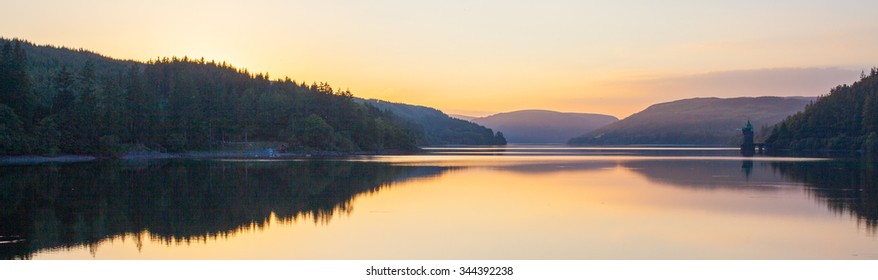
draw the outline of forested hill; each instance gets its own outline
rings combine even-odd
[[[863,75],[861,80],[849,85],[841,85],[831,90],[828,95],[819,97],[814,103],[807,106],[805,110],[788,118],[774,127],[771,134],[766,140],[766,144],[772,149],[811,150],[829,149],[834,150],[864,150],[871,154],[878,153],[878,100],[878,68],[872,68],[868,76]]]
[[[267,74],[253,74],[225,63],[186,58],[161,58],[144,63],[112,59],[88,51],[46,46],[37,46],[25,41],[0,39],[0,154],[113,154],[132,149],[147,149],[163,151],[206,150],[231,141],[271,141],[287,143],[294,150],[349,151],[372,150],[407,150],[416,148],[417,132],[409,128],[414,126],[377,108],[354,102],[351,92],[337,90],[324,83],[307,85],[287,78],[271,80]]]
[[[419,144],[424,145],[506,145],[506,139],[501,131],[494,134],[493,130],[472,122],[451,117],[437,109],[423,106],[396,103],[373,99],[357,99],[358,101],[378,108],[384,111],[388,111],[401,118],[418,125],[412,129],[418,132]]]
[[[749,120],[757,129],[770,126],[803,109],[814,98],[796,97],[742,97],[740,98],[698,98],[686,99],[653,105],[620,121],[613,123],[571,140],[567,143],[575,145],[618,145],[641,144],[683,145],[739,145],[742,138],[740,128]],[[757,138],[765,134],[757,131]]]

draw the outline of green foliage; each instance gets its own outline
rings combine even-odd
[[[0,150],[13,154],[27,153],[24,131],[22,127],[22,123],[19,118],[12,109],[8,106],[0,104]]]
[[[876,135],[876,132],[870,132],[866,137],[861,148],[865,153],[873,157],[878,156],[878,135]]]
[[[58,153],[91,154],[113,156],[124,153],[125,147],[136,146],[162,151],[204,150],[222,146],[229,142],[274,141],[290,141],[289,147],[312,151],[408,150],[416,149],[414,127],[390,114],[353,101],[351,91],[334,89],[325,83],[307,85],[288,79],[269,80],[267,74],[252,74],[224,63],[185,58],[162,58],[143,63],[113,60],[90,52],[35,45],[25,42],[0,39],[2,44],[2,100],[10,109],[6,113],[22,124],[14,125],[11,117],[6,119],[10,127],[5,134],[16,141],[3,144],[0,154],[17,154],[31,152],[53,154]]]
[[[54,120],[50,117],[46,117],[39,122],[35,128],[34,135],[38,142],[36,143],[38,148],[35,152],[50,155],[57,155],[60,151],[60,131]]]
[[[27,65],[27,59],[26,54],[22,46],[22,42],[18,40],[3,42],[2,50],[0,48],[0,104],[5,104],[11,108],[22,120],[26,124],[30,121],[34,100],[32,89],[32,82],[30,77],[26,71]]]
[[[333,150],[337,149],[336,144],[338,136],[333,127],[326,122],[323,118],[315,114],[311,114],[307,118],[294,121],[288,129],[287,136],[287,142],[294,147],[300,147],[304,150]]]
[[[75,81],[72,74],[67,70],[66,66],[59,69],[53,79],[55,92],[52,102],[51,109],[53,113],[58,113],[63,111],[72,106],[76,99],[75,95],[74,83]]]
[[[804,111],[791,116],[773,128],[770,136],[766,139],[766,143],[775,149],[808,150],[863,150],[868,152],[876,150],[875,133],[878,133],[878,68],[873,68],[868,75],[863,75],[862,79],[851,85],[842,85],[832,89],[828,95],[822,96],[815,102],[807,106]]]

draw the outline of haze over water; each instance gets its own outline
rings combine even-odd
[[[505,148],[433,148],[425,154],[363,157],[324,160],[174,160],[0,167],[2,205],[15,205],[0,213],[1,258],[45,259],[878,259],[878,238],[875,233],[878,211],[873,161],[803,157],[741,157],[736,149],[664,148],[584,148],[513,146]]]

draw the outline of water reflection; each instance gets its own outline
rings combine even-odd
[[[741,166],[742,171],[743,169],[743,173],[744,173],[746,178],[749,179],[750,175],[752,174],[753,162],[752,160],[743,160]]]
[[[570,161],[568,162],[528,162],[515,164],[494,166],[493,169],[507,171],[522,174],[547,174],[567,172],[578,172],[599,170],[615,168],[618,165],[614,162],[606,161],[586,161],[580,162]]]
[[[819,160],[811,161],[754,161],[750,159],[744,159],[739,162],[718,160],[714,161],[703,160],[699,161],[687,160],[670,161],[666,160],[661,161],[647,160],[624,162],[620,164],[644,176],[651,181],[671,186],[701,189],[715,189],[748,190],[767,192],[804,185],[804,191],[834,212],[850,214],[870,232],[878,232],[878,170],[875,159],[858,159]]]
[[[382,258],[535,259],[548,258],[845,258],[874,249],[874,233],[878,227],[878,196],[875,161],[756,156],[742,158],[735,149],[595,149],[577,148],[541,149],[512,147],[505,149],[438,149],[438,153],[408,156],[378,156],[329,161],[205,161],[183,160],[152,161],[139,164],[97,163],[0,167],[0,258],[54,258],[68,252],[51,252],[86,245],[94,258],[96,250],[119,252],[114,240],[132,238],[156,258],[176,257],[175,252],[204,250],[190,258],[240,258],[246,250],[252,258]],[[105,258],[142,258],[140,250],[122,254],[104,253]],[[849,214],[870,232],[864,237],[853,221],[837,218],[839,213]],[[846,240],[842,244],[820,243],[820,239]],[[77,248],[74,257],[82,258],[84,248]],[[211,255],[221,246],[226,254]],[[874,255],[859,255],[855,258],[878,258]],[[159,251],[155,246],[179,249]],[[219,238],[219,242],[199,242]]]
[[[359,194],[376,192],[392,182],[435,176],[449,167],[412,167],[375,163],[361,163],[337,161],[288,161],[244,162],[202,161],[160,161],[138,164],[98,163],[4,167],[0,169],[0,259],[29,258],[37,251],[93,245],[105,239],[132,233],[138,243],[144,230],[149,232],[148,238],[168,243],[188,242],[228,236],[241,229],[263,227],[272,215],[280,221],[293,221],[304,218],[312,219],[316,223],[326,223],[337,213],[350,213],[352,199]]]
[[[705,189],[720,189],[770,191],[778,188],[791,187],[800,185],[796,180],[791,181],[773,171],[770,167],[772,163],[764,161],[755,162],[748,159],[738,161],[730,160],[639,160],[620,163],[621,165],[645,177],[652,182],[678,187]],[[799,162],[789,162],[793,165],[802,163]]]
[[[856,218],[859,223],[864,223],[867,229],[874,233],[878,228],[878,179],[878,168],[874,159],[850,159],[833,161],[800,163],[796,164],[779,162],[771,164],[772,168],[784,176],[798,182],[806,183],[806,190],[817,200],[836,213],[846,213]]]

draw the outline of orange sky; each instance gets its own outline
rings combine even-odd
[[[269,72],[275,79],[287,76],[300,81],[326,81],[338,88],[349,88],[356,96],[437,107],[449,113],[480,115],[522,109],[547,109],[560,111],[606,113],[622,118],[657,102],[700,96],[817,95],[838,84],[854,82],[862,69],[877,65],[878,23],[874,18],[878,1],[730,1],[715,3],[703,1],[505,1],[493,0],[409,1],[185,1],[42,1],[4,2],[4,14],[0,19],[0,36],[22,38],[37,43],[87,49],[116,58],[143,60],[166,56],[185,56],[226,61],[254,72]]]

